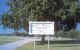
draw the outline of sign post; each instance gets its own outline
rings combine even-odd
[[[48,50],[50,50],[50,45],[49,34],[48,37]]]
[[[35,40],[36,42],[35,38],[35,35],[48,35],[48,50],[50,49],[50,45],[49,47],[50,44],[49,35],[54,35],[54,22],[29,22],[29,35],[34,35],[34,49],[35,50],[36,46],[35,45],[36,45]]]
[[[35,42],[35,34],[34,37],[34,50],[36,50],[35,47],[36,43]]]

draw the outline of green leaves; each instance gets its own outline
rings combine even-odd
[[[31,21],[52,21],[50,20],[55,21],[59,21],[59,17],[61,21],[62,20],[66,20],[67,18],[72,16],[75,15],[75,12],[77,8],[77,4],[76,4],[75,0],[10,0],[9,2],[8,0],[8,4],[10,7],[10,11],[8,11],[13,13],[11,14],[6,14],[9,15],[5,17],[10,18],[8,19],[10,23],[9,22],[10,27],[11,25],[17,25],[14,27],[18,28],[18,26],[21,27],[25,28],[24,27],[24,26],[27,27],[29,26],[26,26],[30,20]],[[13,18],[12,19],[12,20],[9,19]],[[14,28],[13,26],[11,27]],[[26,22],[27,24],[25,24]],[[12,17],[9,17],[10,16]],[[17,24],[18,23],[20,24]]]

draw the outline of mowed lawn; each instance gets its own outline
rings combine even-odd
[[[0,45],[1,45],[12,42],[17,41],[19,39],[17,37],[7,36],[0,36]]]
[[[50,44],[50,49],[49,50],[80,50],[80,44],[76,44],[66,43],[64,44],[60,43],[62,44],[58,43],[60,44],[57,43],[55,44]],[[34,47],[33,43],[28,43],[30,44],[25,44],[25,45],[16,49],[17,50],[34,50]],[[36,45],[36,49],[35,50],[48,50],[48,47],[47,43],[45,44],[38,44]]]

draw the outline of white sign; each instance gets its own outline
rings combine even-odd
[[[29,34],[32,35],[32,34],[39,35],[47,35],[51,34],[54,35],[54,22],[29,22]]]

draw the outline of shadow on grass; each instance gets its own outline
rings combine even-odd
[[[80,44],[80,40],[58,40],[56,41],[50,41],[50,44]],[[48,43],[48,41],[40,42],[42,41],[36,41],[37,45],[43,45]]]
[[[76,47],[80,46],[80,40],[59,40],[57,41],[50,41],[50,44],[54,47]],[[39,45],[43,45],[48,44],[48,41],[43,42],[39,41],[36,41],[36,44]]]
[[[80,45],[75,45],[69,44],[71,45],[66,45],[54,46],[55,47],[76,47],[80,46]]]

